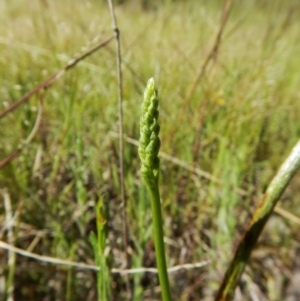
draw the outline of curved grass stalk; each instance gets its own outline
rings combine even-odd
[[[300,139],[295,147],[282,165],[274,178],[269,185],[259,206],[255,211],[249,226],[240,242],[233,259],[226,273],[215,300],[218,301],[228,301],[233,299],[234,292],[244,270],[245,266],[256,243],[277,202],[280,198],[291,179],[300,166]]]
[[[158,122],[158,118],[159,114],[158,109],[159,102],[157,89],[153,78],[150,78],[144,93],[144,100],[142,106],[142,113],[140,123],[139,155],[142,161],[141,172],[143,178],[149,190],[151,197],[152,216],[153,220],[155,249],[157,265],[162,294],[163,301],[171,301],[171,296],[168,277],[166,260],[163,237],[163,226],[161,210],[160,197],[158,182],[159,176],[159,166],[160,164],[158,156],[160,145],[159,133],[160,129]]]

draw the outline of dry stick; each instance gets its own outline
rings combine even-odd
[[[30,144],[34,137],[37,132],[40,125],[43,111],[43,99],[44,95],[43,91],[45,91],[44,90],[40,91],[39,100],[38,111],[35,123],[33,128],[31,132],[25,141],[20,144],[15,151],[14,150],[11,154],[1,161],[0,162],[0,169],[6,165],[12,160],[19,155],[19,154],[23,149],[26,145]]]
[[[106,40],[92,49],[79,56],[78,57],[71,60],[59,71],[55,74],[51,76],[32,90],[26,94],[3,111],[0,114],[0,118],[4,117],[6,115],[14,110],[20,105],[28,100],[31,96],[35,94],[39,91],[43,89],[47,89],[67,71],[89,56],[91,55],[101,48],[107,45],[114,37],[110,37],[110,38]]]
[[[232,300],[234,293],[236,287],[244,270],[245,266],[256,243],[278,200],[279,200],[285,189],[300,166],[300,139],[295,147],[282,165],[276,175],[270,183],[260,204],[254,213],[251,221],[239,244],[234,257],[231,262],[228,268],[215,300],[218,301],[228,301]]]
[[[122,83],[123,85],[122,76],[122,61],[121,54],[120,35],[120,31],[117,24],[114,7],[112,0],[108,0],[108,3],[111,15],[114,34],[116,42],[116,57],[117,63],[118,85],[118,108],[119,130],[119,154],[120,158],[119,162],[120,166],[120,171],[119,173],[121,189],[122,212],[123,232],[123,240],[125,256],[125,264],[126,268],[129,268],[128,238],[128,229],[127,225],[126,204],[125,188],[124,173],[124,155],[123,120],[123,94]],[[129,278],[127,278],[126,284],[130,299],[132,299],[132,290],[130,289],[130,285]]]
[[[100,270],[99,266],[92,265],[56,258],[37,254],[15,247],[0,240],[0,248],[3,249],[14,252],[22,256],[34,259],[41,262],[55,264],[60,265],[71,266],[75,268],[82,269],[97,271]],[[177,272],[181,270],[188,270],[192,269],[201,268],[210,264],[212,262],[209,260],[193,263],[188,263],[175,266],[168,268],[168,273],[173,273]],[[138,267],[140,268],[128,269],[122,269],[112,268],[111,273],[124,275],[129,274],[146,273],[152,273],[157,274],[159,269],[153,268]]]
[[[277,205],[274,209],[274,212],[278,213],[277,214],[282,216],[283,217],[284,217],[297,224],[300,225],[300,218],[289,212],[278,206]]]
[[[188,163],[184,161],[160,151],[158,156],[177,165],[193,173],[214,183],[220,185],[222,184],[222,181],[218,178],[205,171],[201,170],[200,168],[194,167]],[[299,225],[300,225],[300,218],[278,206],[274,207],[274,212]],[[127,136],[124,136],[125,141],[134,145],[138,147],[140,143],[136,140]],[[241,196],[247,196],[248,194],[249,193],[245,190],[237,187],[236,192]],[[118,137],[118,133],[114,132],[110,132],[110,134],[114,137]],[[259,198],[254,196],[255,200]]]
[[[47,79],[25,95],[17,101],[15,102],[6,109],[0,113],[0,119],[6,115],[14,110],[20,105],[28,100],[32,96],[38,92],[42,90],[46,90],[67,71],[76,65],[87,57],[91,55],[101,48],[107,45],[114,37],[110,37],[110,38],[106,40],[92,49],[77,57],[69,61],[65,67],[64,67],[58,72]],[[0,169],[7,164],[16,157],[20,152],[23,146],[19,146],[16,150],[0,162]],[[29,136],[27,140],[32,140]],[[34,137],[35,133],[33,130],[34,134],[33,135]],[[28,144],[29,142],[24,143]]]
[[[204,75],[207,67],[210,61],[212,60],[216,60],[220,46],[223,34],[229,15],[230,11],[232,7],[232,1],[226,1],[222,9],[222,15],[220,27],[215,40],[212,48],[208,54],[201,68],[200,68],[195,80],[191,86],[188,94],[184,101],[185,104],[189,103],[194,94],[197,87],[197,86]]]
[[[5,190],[1,191],[0,192],[3,197],[4,201],[4,205],[6,214],[7,236],[9,244],[12,245],[14,244],[14,224],[12,210],[11,201],[9,193]],[[10,250],[8,253],[8,262],[9,270],[7,279],[6,296],[6,300],[9,301],[14,301],[14,275],[16,260],[16,253]]]

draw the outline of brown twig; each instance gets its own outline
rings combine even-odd
[[[99,266],[76,262],[68,260],[65,260],[53,257],[41,255],[24,250],[13,246],[0,240],[0,249],[4,249],[13,252],[25,257],[31,258],[38,261],[51,264],[70,266],[76,268],[96,271],[100,270]],[[188,263],[182,264],[168,268],[168,273],[175,273],[182,270],[188,270],[201,268],[207,266],[212,262],[209,260],[193,263]],[[146,273],[150,273],[157,274],[158,270],[155,268],[138,267],[133,269],[124,269],[112,268],[111,273],[123,275],[132,274]]]
[[[116,53],[118,84],[118,108],[119,130],[119,154],[120,158],[119,163],[120,169],[119,174],[121,189],[122,212],[123,232],[123,240],[125,256],[125,264],[126,268],[130,268],[130,261],[128,249],[128,228],[127,224],[126,203],[126,194],[124,176],[124,157],[123,118],[123,91],[122,84],[123,86],[122,75],[122,61],[121,52],[120,35],[120,31],[118,27],[113,2],[112,0],[108,0],[108,3],[111,15],[113,28],[116,42]],[[127,290],[129,294],[129,299],[132,299],[132,291],[130,285],[129,279],[127,276],[126,282]]]
[[[107,45],[114,37],[110,37],[110,38],[106,40],[92,49],[79,56],[76,58],[72,59],[59,71],[55,74],[51,76],[22,97],[17,101],[10,105],[10,106],[0,113],[0,118],[4,117],[6,115],[16,109],[17,107],[25,102],[32,96],[38,92],[43,89],[47,89],[57,80],[68,70],[75,66],[76,65],[87,57],[91,55],[101,48]]]
[[[26,145],[30,144],[34,137],[37,132],[40,125],[41,120],[43,111],[43,106],[44,90],[42,90],[41,92],[40,90],[39,100],[38,111],[34,126],[32,130],[26,140],[19,145],[16,150],[11,153],[11,154],[1,161],[0,162],[0,169],[6,165],[16,157],[18,156],[18,155],[23,149]]]

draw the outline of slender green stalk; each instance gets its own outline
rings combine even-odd
[[[159,114],[158,109],[159,102],[157,89],[153,78],[151,78],[148,83],[144,93],[144,100],[142,106],[142,113],[140,123],[140,135],[139,154],[142,162],[141,171],[143,178],[147,185],[151,196],[151,203],[153,220],[155,249],[156,255],[157,266],[159,274],[159,279],[161,287],[163,301],[170,301],[171,297],[167,269],[163,237],[163,224],[161,211],[160,196],[158,184],[159,174],[159,161],[158,154],[160,146],[160,140],[158,136],[160,129],[158,122],[158,118]]]
[[[73,266],[72,268],[71,266],[67,268],[67,275],[66,292],[66,301],[71,301],[72,299],[73,292],[72,288],[73,278]],[[73,243],[70,250],[70,259],[73,261],[76,253],[76,243]]]
[[[265,194],[259,206],[255,211],[249,226],[240,242],[234,257],[226,273],[215,300],[218,301],[228,301],[233,299],[234,292],[243,272],[252,250],[257,242],[258,238],[271,214],[276,204],[293,176],[300,166],[300,139],[269,185]]]

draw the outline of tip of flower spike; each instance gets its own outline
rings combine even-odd
[[[148,81],[147,85],[155,85],[155,82],[153,77],[151,77]]]
[[[147,85],[144,92],[144,101],[146,106],[148,106],[151,98],[154,95],[158,96],[157,95],[157,91],[155,82],[153,77],[148,80]]]
[[[155,82],[153,77],[152,77],[148,80],[146,90],[156,90],[156,87]]]

